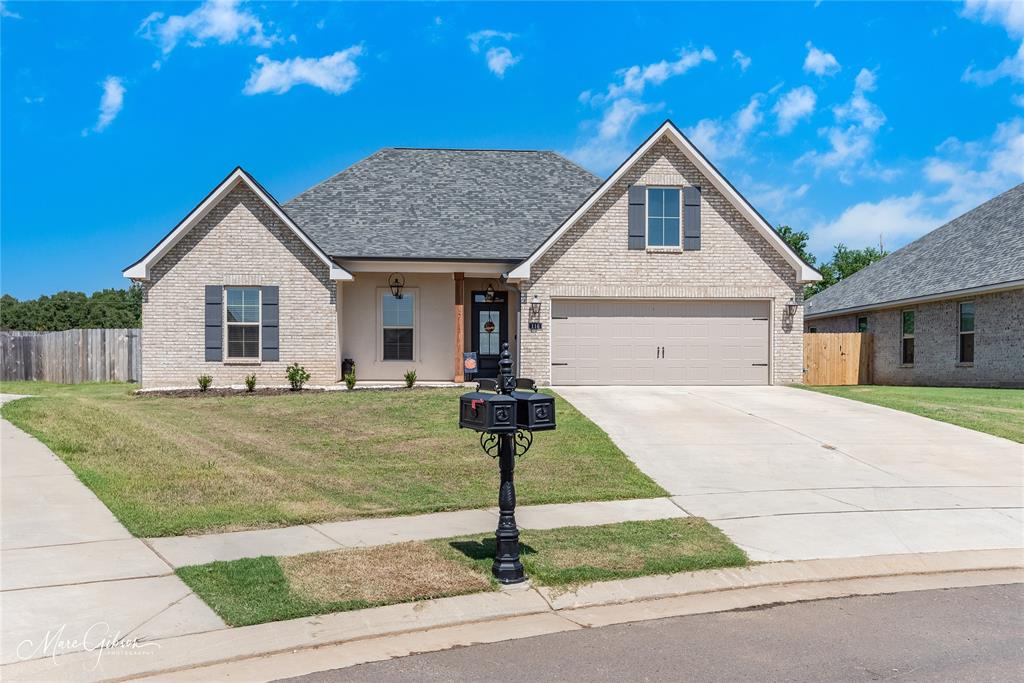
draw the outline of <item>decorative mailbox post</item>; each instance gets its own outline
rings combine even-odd
[[[460,397],[459,427],[479,431],[481,448],[489,455],[498,458],[500,473],[499,504],[499,520],[496,532],[496,550],[491,572],[501,583],[510,584],[523,582],[526,578],[520,558],[519,534],[514,515],[516,500],[514,481],[515,458],[526,453],[532,444],[533,432],[556,429],[554,397],[536,392],[536,383],[530,379],[516,379],[513,374],[508,344],[504,342],[499,361],[499,374],[496,380],[481,379],[477,391],[466,393]]]

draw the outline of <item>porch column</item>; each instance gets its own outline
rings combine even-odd
[[[454,272],[455,295],[454,314],[454,381],[460,383],[464,381],[463,361],[464,343],[464,272]]]

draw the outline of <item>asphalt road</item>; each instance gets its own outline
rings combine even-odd
[[[897,679],[901,681],[1024,681],[1024,585],[1016,585],[940,590],[829,600],[595,628],[419,655],[308,675],[288,680],[305,683],[356,681],[463,681],[470,680],[559,681],[601,680],[624,681],[853,681]]]

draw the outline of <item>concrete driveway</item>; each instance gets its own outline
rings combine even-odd
[[[641,469],[672,494],[674,501],[687,512],[710,519],[757,560],[786,560],[975,549],[1024,548],[1024,445],[895,410],[787,387],[555,387],[558,392],[599,425]]]

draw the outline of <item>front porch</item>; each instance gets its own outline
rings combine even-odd
[[[506,262],[431,262],[359,260],[342,262],[343,267],[354,275],[353,281],[337,282],[338,379],[342,379],[342,364],[347,359],[353,360],[359,384],[401,382],[407,370],[415,370],[418,382],[463,382],[468,378],[464,373],[464,352],[476,352],[479,369],[477,377],[495,376],[502,342],[507,342],[516,361],[521,294],[516,288],[502,281],[501,275],[511,266]],[[388,278],[396,273],[402,283],[401,298],[395,298]]]

